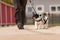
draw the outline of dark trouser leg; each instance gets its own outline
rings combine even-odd
[[[22,13],[22,22],[23,26],[26,21],[25,9],[25,8],[24,6]]]
[[[25,28],[24,27],[25,19],[25,8],[23,8],[21,15],[21,20],[20,18],[21,22],[20,20],[21,25],[21,29]]]
[[[18,12],[16,12],[15,16],[16,20],[16,24],[17,24],[19,29],[23,29],[24,28],[23,25],[24,27],[25,17],[25,8],[21,9],[23,10],[19,9],[21,10],[17,9],[16,11]],[[19,11],[17,11],[17,10],[18,10]]]
[[[16,9],[15,17],[16,23],[19,29],[23,29],[22,18],[22,8],[20,9]]]
[[[23,29],[24,28],[23,25],[24,27],[25,15],[25,8],[27,1],[28,0],[13,0],[16,11],[15,16],[16,24],[17,24],[19,29]]]

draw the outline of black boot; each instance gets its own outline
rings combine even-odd
[[[18,29],[24,29],[23,24],[19,23],[18,25]]]

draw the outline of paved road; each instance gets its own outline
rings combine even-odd
[[[13,26],[5,27],[0,27],[0,40],[60,40],[60,33],[59,35],[60,32],[57,31],[60,30],[60,28],[56,27],[47,29],[46,31],[46,29],[42,30],[44,29],[39,30],[35,30],[33,25],[25,25],[25,29],[23,30],[18,30],[17,26]],[[52,31],[54,31],[55,29],[55,32],[52,33]],[[48,32],[50,29],[50,33]],[[57,28],[57,29],[56,30],[56,28]],[[47,30],[48,30],[48,31],[47,32]],[[58,32],[58,33],[57,34],[57,32]]]

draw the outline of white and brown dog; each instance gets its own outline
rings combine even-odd
[[[43,13],[43,26],[46,30],[48,27],[48,12],[44,12],[46,13]]]
[[[35,14],[34,13],[32,18],[35,20],[35,28],[37,29],[41,29],[46,28],[47,30],[48,26],[48,14],[47,13],[43,13],[43,15]]]
[[[35,28],[38,29],[42,28],[43,23],[42,19],[42,15],[36,14],[34,14],[32,18],[33,18],[35,22],[34,21],[35,25]]]

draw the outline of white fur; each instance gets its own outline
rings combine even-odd
[[[35,23],[35,27],[36,29],[40,29],[43,28],[43,22],[41,21],[37,22],[36,20]]]
[[[43,17],[41,15],[40,17],[35,19],[35,28],[38,29],[43,29],[46,28],[44,29],[48,28],[48,20],[46,24],[44,24]],[[48,18],[48,16],[45,16],[44,19],[47,20]],[[40,19],[42,18],[42,20],[38,22],[36,21]]]
[[[45,29],[49,28],[48,27],[48,16],[44,16],[46,17],[43,19],[47,20],[46,24],[43,24]],[[44,21],[43,20],[43,22],[44,22]]]
[[[39,17],[35,19],[35,28],[38,29],[43,28],[43,21],[42,20],[38,22],[36,22],[42,18],[42,16],[39,16]]]

